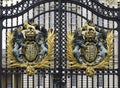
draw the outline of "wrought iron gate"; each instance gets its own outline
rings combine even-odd
[[[1,0],[0,5],[0,38],[1,44],[0,48],[1,52],[0,57],[1,58],[0,63],[0,88],[120,88],[120,55],[119,39],[120,37],[119,32],[120,34],[119,28],[120,30],[120,8],[116,8],[107,6],[103,6],[105,5],[100,3],[96,0],[21,0],[23,1],[18,2],[14,5],[15,4],[11,4],[9,7],[6,3],[6,6]],[[27,19],[30,23],[34,22],[40,26],[44,26],[47,30],[52,29],[50,28],[54,29],[55,35],[54,44],[54,60],[53,67],[52,69],[50,64],[48,68],[44,68],[36,69],[36,74],[32,76],[30,76],[26,75],[26,70],[23,68],[13,68],[9,67],[8,63],[9,59],[8,54],[7,48],[8,50],[7,44],[8,36],[7,34],[9,30],[12,31],[20,26],[23,26]],[[113,30],[114,36],[114,42],[113,59],[111,62],[113,65],[108,69],[94,69],[96,70],[96,74],[92,77],[87,76],[85,73],[85,69],[79,69],[75,68],[75,69],[68,68],[68,64],[66,64],[70,61],[66,59],[68,58],[67,54],[67,40],[68,42],[67,35],[68,31],[73,32],[84,26],[84,22],[89,21],[91,20],[95,23],[96,26],[102,29]]]

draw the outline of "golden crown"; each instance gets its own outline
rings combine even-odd
[[[89,26],[86,32],[85,33],[85,38],[95,38],[96,36],[96,31],[94,27]]]
[[[28,37],[32,37],[36,36],[36,34],[35,27],[31,25],[28,25],[26,30],[25,31],[25,36]]]

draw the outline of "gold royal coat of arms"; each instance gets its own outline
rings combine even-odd
[[[19,67],[26,68],[26,73],[29,75],[34,75],[35,73],[35,69],[38,68],[47,68],[51,65],[49,64],[53,64],[54,45],[54,31],[55,30],[51,29],[47,31],[44,27],[39,28],[39,26],[37,24],[33,23],[28,23],[27,20],[24,24],[24,26],[19,27],[13,31],[9,31],[8,34],[8,44],[7,42],[8,49],[7,49],[9,61],[9,65],[12,67]]]
[[[68,32],[67,37],[67,48],[68,64],[68,68],[75,69],[86,69],[86,74],[89,76],[93,76],[95,73],[95,69],[101,69],[108,68],[110,65],[110,60],[112,60],[113,52],[113,32],[109,30],[101,29],[95,26],[93,22],[91,21],[84,23],[84,27],[77,30],[73,33],[74,32]]]

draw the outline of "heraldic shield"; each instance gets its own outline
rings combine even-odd
[[[26,73],[29,75],[34,75],[35,73],[35,69],[40,68],[48,68],[51,64],[51,69],[53,66],[54,46],[54,31],[53,29],[49,29],[48,31],[43,27],[39,28],[39,26],[37,24],[33,23],[29,23],[26,21],[23,26],[19,27],[13,31],[9,31],[8,34],[8,44],[7,42],[8,49],[7,49],[9,60],[9,65],[12,67],[17,67],[26,68]]]
[[[74,32],[68,32],[67,37],[67,48],[68,64],[68,68],[75,69],[86,69],[86,74],[89,76],[93,76],[95,73],[95,69],[104,69],[109,67],[110,65],[110,60],[112,60],[113,54],[113,32],[109,30],[101,29],[95,26],[93,22],[91,21],[84,23],[84,27],[77,30],[73,33]]]
[[[85,51],[83,53],[85,57],[85,59],[87,62],[91,62],[90,63],[95,61],[97,54],[97,48],[95,44],[90,44],[92,45],[86,45],[86,49],[82,49]]]
[[[37,42],[32,42],[34,43],[28,44],[27,43],[26,48],[22,49],[24,50],[26,59],[30,62],[35,61],[36,59],[40,59],[39,58],[38,56],[40,51],[39,52],[39,48],[38,50],[39,46],[35,43]],[[38,48],[37,48],[37,47],[38,47]]]

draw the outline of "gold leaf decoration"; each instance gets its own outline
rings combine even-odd
[[[39,62],[29,62],[21,63],[17,61],[13,54],[13,36],[14,38],[13,34],[14,36],[13,32],[9,31],[7,35],[8,41],[7,40],[7,45],[8,49],[7,47],[7,52],[9,60],[8,65],[9,63],[9,66],[13,67],[17,67],[26,68],[26,73],[31,76],[35,74],[35,69],[40,68],[53,68],[54,63],[53,65],[54,57],[53,58],[54,53],[54,36],[55,38],[54,29],[53,31],[49,30],[48,33],[47,41],[48,47],[48,51],[45,57]]]
[[[113,31],[109,31],[107,34],[107,39],[106,37],[107,45],[107,55],[101,62],[96,65],[89,65],[85,63],[81,64],[78,62],[77,61],[73,54],[73,47],[74,33],[70,32],[67,33],[67,50],[68,64],[67,62],[68,67],[66,68],[71,69],[69,68],[74,69],[85,69],[86,71],[86,75],[90,76],[91,78],[94,74],[95,76],[96,71],[95,73],[95,69],[102,69],[109,68],[110,63],[111,65],[110,60],[112,60],[113,52]]]

